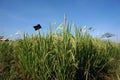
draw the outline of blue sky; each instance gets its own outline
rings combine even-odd
[[[0,35],[3,35],[8,36],[13,35],[17,32],[23,32],[33,34],[35,33],[33,26],[39,23],[43,27],[41,31],[43,32],[47,32],[51,23],[54,22],[55,22],[57,26],[59,24],[64,21],[63,20],[64,13],[68,14],[67,15],[67,22],[71,23],[75,23],[78,26],[89,26],[94,28],[95,30],[93,33],[93,35],[101,35],[105,33],[106,32],[108,32],[117,35],[111,39],[116,41],[120,41],[120,0],[0,0]]]

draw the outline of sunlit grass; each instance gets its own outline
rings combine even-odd
[[[87,33],[82,34],[81,28],[69,25],[66,29],[64,28],[60,32],[55,30],[55,34],[52,30],[52,26],[50,26],[50,33],[44,36],[39,33],[38,35],[32,35],[32,36],[25,34],[23,39],[20,39],[10,43],[8,42],[0,42],[0,79],[15,80],[13,79],[28,80],[104,80],[108,78],[115,78],[115,79],[119,78],[120,74],[120,44],[111,42],[109,41],[102,41],[98,39],[93,38]],[[73,33],[73,28],[74,30],[74,36]],[[2,68],[6,68],[7,69],[2,69]],[[63,25],[61,26],[64,27]]]

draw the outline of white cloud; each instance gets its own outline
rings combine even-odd
[[[17,35],[22,35],[22,32],[20,31],[18,31],[14,34]]]

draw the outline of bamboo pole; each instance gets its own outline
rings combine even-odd
[[[66,19],[66,14],[64,12],[64,32],[66,35],[66,23],[67,17]]]

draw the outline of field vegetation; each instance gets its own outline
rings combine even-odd
[[[75,26],[69,25],[66,27],[63,25],[58,27],[56,31],[52,31],[53,25],[52,26],[51,24],[49,33],[45,35],[41,34],[39,30],[38,32],[40,33],[36,35],[32,35],[24,34],[24,36],[22,39],[18,39],[14,41],[10,42],[0,42],[0,80],[120,80],[120,44],[118,43],[113,42],[109,41],[103,41],[97,38],[94,38],[87,33],[83,33],[81,28]],[[62,27],[63,29],[59,31],[58,28]]]

